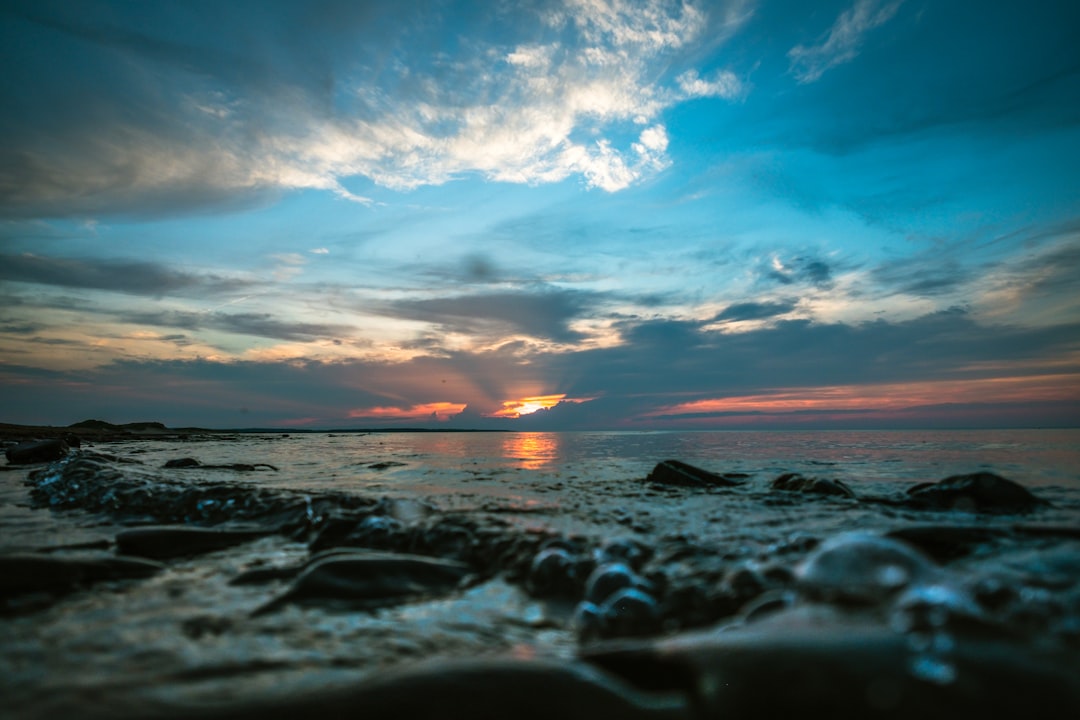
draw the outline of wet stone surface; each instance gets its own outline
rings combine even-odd
[[[65,527],[96,526],[108,539],[91,552],[57,543],[0,554],[3,648],[0,684],[14,717],[49,717],[74,708],[104,717],[184,717],[194,706],[209,717],[284,717],[301,707],[315,713],[362,705],[367,717],[402,716],[405,702],[421,713],[447,707],[448,698],[461,698],[448,717],[496,717],[516,701],[516,716],[727,717],[795,710],[812,701],[837,717],[891,716],[903,711],[945,718],[945,708],[991,712],[999,702],[1056,712],[1079,698],[1080,628],[1080,496],[1060,489],[1051,503],[988,472],[916,487],[911,483],[857,487],[797,475],[734,478],[674,461],[661,461],[648,477],[559,477],[555,502],[542,484],[505,494],[503,484],[436,495],[298,491],[237,479],[235,466],[258,467],[253,461],[163,467],[78,449],[54,463],[23,472],[27,502]],[[1004,676],[1017,678],[1010,696],[998,684]],[[493,677],[517,691],[491,689]]]

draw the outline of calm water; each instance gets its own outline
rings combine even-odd
[[[570,473],[601,479],[641,478],[661,459],[676,458],[719,472],[739,471],[764,476],[792,471],[853,481],[933,481],[950,475],[988,469],[1026,485],[1080,488],[1080,429],[1064,430],[876,431],[788,431],[448,433],[311,434],[238,436],[235,441],[199,443],[188,448],[173,442],[150,441],[122,446],[150,464],[185,455],[197,456],[202,463],[265,462],[280,467],[281,473],[261,475],[265,482],[292,487],[344,489],[348,486],[438,485],[473,476],[506,474],[547,476]],[[371,465],[392,463],[377,470]]]

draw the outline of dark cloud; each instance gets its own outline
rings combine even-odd
[[[11,281],[72,288],[95,289],[142,296],[159,297],[172,294],[218,293],[250,288],[251,282],[208,275],[198,275],[181,271],[159,263],[132,260],[84,259],[51,257],[25,253],[21,254],[0,254],[0,279]]]
[[[387,313],[399,318],[434,323],[449,332],[486,335],[495,333],[504,334],[508,331],[563,342],[572,342],[580,339],[580,334],[570,329],[567,323],[582,315],[599,297],[578,291],[546,290],[538,292],[512,292],[477,294],[427,300],[411,300],[394,303],[386,309]]]
[[[7,386],[6,407],[51,414],[50,423],[102,415],[107,408],[117,420],[154,415],[165,423],[221,426],[269,424],[310,416],[326,427],[357,424],[348,417],[351,410],[375,407],[407,408],[432,402],[466,403],[470,411],[455,423],[538,429],[662,427],[666,421],[647,418],[663,408],[695,400],[828,386],[972,379],[1005,375],[1055,375],[1068,371],[1059,360],[1080,354],[1080,322],[1037,328],[981,324],[963,310],[951,310],[897,323],[880,321],[856,325],[783,320],[770,328],[735,334],[701,330],[702,324],[664,320],[623,321],[624,345],[567,353],[527,352],[527,346],[482,353],[448,352],[395,364],[377,361],[305,362],[118,361],[98,369],[68,374],[60,385],[47,372],[9,367],[0,369]],[[565,402],[551,410],[513,422],[480,420],[528,386],[578,399],[594,398],[584,403]],[[1004,403],[994,421],[1000,424],[1014,418],[1059,417],[1065,408]],[[960,421],[967,422],[977,410],[970,408]],[[948,417],[945,407],[926,411]],[[873,422],[887,424],[889,419],[880,413]],[[236,409],[250,408],[246,420]]]
[[[242,313],[162,311],[155,312],[129,313],[121,316],[125,322],[162,328],[173,328],[191,331],[212,330],[244,335],[289,341],[306,341],[316,339],[333,339],[351,335],[355,332],[354,328],[344,325],[283,321],[268,313]],[[186,335],[169,335],[165,339],[186,341]]]
[[[764,265],[762,271],[765,277],[784,285],[804,284],[823,289],[828,289],[832,284],[832,269],[830,265],[819,258],[800,256],[789,260],[785,259],[783,267],[779,269],[770,263]]]
[[[45,326],[39,323],[20,321],[6,321],[0,320],[0,334],[30,335],[41,331]]]
[[[785,301],[783,302],[748,302],[732,304],[715,317],[715,321],[738,321],[766,319],[787,314],[793,311],[796,306],[795,301]]]
[[[289,136],[301,132],[299,116],[332,117],[343,109],[341,97],[354,98],[348,111],[362,117],[364,108],[355,92],[338,93],[339,85],[360,71],[368,82],[392,70],[387,57],[405,29],[421,18],[427,3],[259,2],[122,3],[94,0],[77,3],[13,0],[0,7],[0,64],[17,70],[0,76],[0,215],[11,217],[109,215],[150,216],[251,206],[276,197],[275,182],[260,180],[259,164],[269,151],[261,143],[268,135]]]

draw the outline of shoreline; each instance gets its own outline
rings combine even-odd
[[[506,433],[515,431],[502,429],[443,428],[406,427],[396,428],[335,428],[323,429],[301,428],[212,428],[190,427],[170,428],[159,422],[136,422],[117,425],[100,421],[86,421],[66,426],[29,425],[10,423],[0,423],[0,441],[18,441],[56,438],[73,435],[82,440],[105,442],[152,439],[191,439],[200,436],[213,436],[208,439],[222,439],[222,436],[268,434],[284,435],[297,434],[376,434],[407,433]]]

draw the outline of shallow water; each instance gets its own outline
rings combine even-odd
[[[187,441],[141,440],[84,448],[83,453],[110,453],[115,459],[94,460],[105,474],[73,479],[64,474],[79,463],[64,460],[35,474],[33,501],[27,468],[0,472],[0,548],[6,553],[45,549],[58,558],[113,551],[116,535],[132,525],[175,523],[266,528],[264,538],[207,554],[167,560],[165,570],[148,579],[107,581],[57,598],[20,598],[0,620],[0,688],[14,716],[48,716],[57,705],[145,700],[169,704],[270,696],[338,684],[431,656],[469,657],[490,653],[571,658],[583,640],[577,596],[542,593],[527,565],[542,541],[569,542],[574,562],[590,562],[612,538],[631,538],[651,553],[639,571],[660,605],[653,636],[732,622],[766,591],[790,593],[794,575],[818,543],[854,530],[880,535],[926,525],[989,529],[1001,534],[948,560],[941,581],[916,586],[903,606],[874,609],[889,623],[926,611],[963,614],[981,592],[980,622],[1018,628],[1030,638],[1080,646],[1080,541],[1066,533],[1014,532],[1014,528],[1080,528],[1080,431],[1023,431],[939,431],[640,433],[434,433],[239,435]],[[287,579],[249,586],[230,583],[246,571],[301,564],[333,517],[363,517],[368,512],[403,527],[522,541],[526,574],[513,562],[480,572],[483,580],[451,593],[358,611],[322,604],[288,604],[276,613],[252,614],[291,586]],[[1052,505],[1021,515],[911,509],[898,501],[914,483],[986,469],[1020,482]],[[676,488],[643,481],[654,464],[673,457],[713,471],[747,474],[736,488]],[[845,481],[860,500],[770,491],[771,480],[786,470]],[[165,461],[191,456],[204,464],[268,463],[252,472],[207,468],[164,469]],[[916,667],[948,679],[948,662],[925,653]],[[459,551],[454,544],[422,546],[421,553],[448,557]],[[416,530],[408,547],[390,544],[387,549],[416,551]],[[97,543],[99,550],[59,548]],[[255,498],[248,515],[238,508]],[[862,582],[853,574],[838,583]]]

